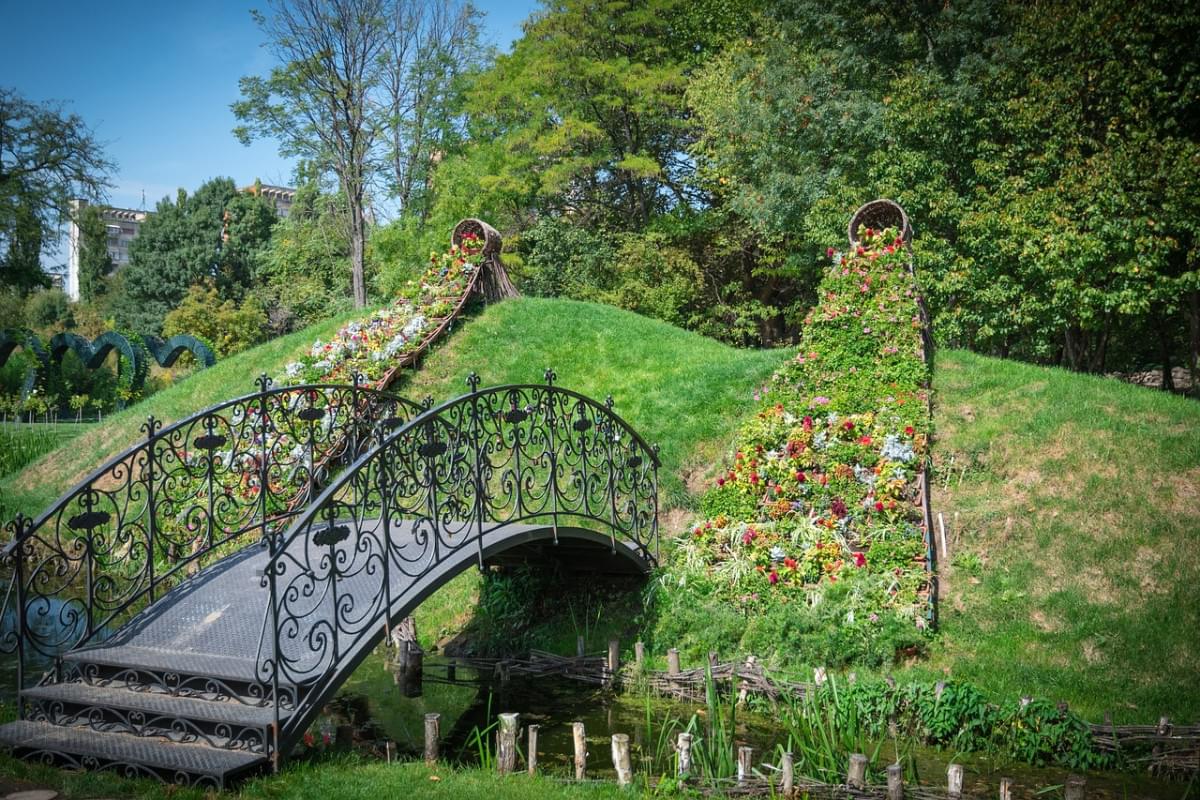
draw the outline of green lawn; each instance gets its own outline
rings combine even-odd
[[[1068,702],[1079,712],[1097,722],[1109,710],[1117,722],[1152,722],[1165,713],[1178,723],[1200,720],[1200,518],[1200,403],[1106,379],[950,351],[939,354],[935,373],[937,438],[934,450],[938,477],[932,507],[947,517],[953,557],[946,571],[941,610],[942,633],[924,670],[971,681],[998,698],[1029,694]]]
[[[177,800],[200,800],[204,798],[227,798],[231,800],[266,800],[273,797],[294,800],[376,800],[380,798],[417,797],[433,800],[522,800],[533,796],[547,800],[582,800],[628,798],[632,794],[611,783],[574,784],[541,776],[532,779],[522,773],[503,778],[483,769],[427,768],[422,762],[367,763],[351,758],[290,765],[279,774],[250,781],[237,792],[215,793],[170,786],[147,780],[128,780],[111,773],[85,773],[62,771],[0,755],[0,789],[14,791],[36,787],[51,787],[67,800],[80,800],[97,797],[148,800],[165,797]]]

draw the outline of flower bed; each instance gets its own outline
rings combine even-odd
[[[431,255],[429,267],[419,280],[412,281],[402,296],[364,320],[354,320],[344,325],[329,342],[316,341],[308,355],[290,364],[277,382],[286,385],[317,383],[350,383],[354,374],[359,373],[377,388],[383,388],[398,359],[417,351],[443,320],[451,314],[464,295],[482,260],[483,241],[470,232],[463,234],[462,245],[454,244],[446,253]]]
[[[701,503],[705,517],[681,541],[662,583],[671,606],[685,593],[696,605],[740,611],[747,623],[736,635],[751,636],[765,625],[777,641],[765,651],[800,647],[827,652],[793,653],[790,657],[830,664],[849,661],[884,662],[899,649],[919,649],[928,623],[930,585],[918,479],[925,463],[931,431],[928,390],[929,372],[922,344],[923,323],[903,241],[894,230],[863,230],[856,249],[847,253],[828,252],[833,263],[819,289],[819,302],[805,321],[802,348],[759,392],[762,408],[742,426],[733,455]],[[660,620],[660,632],[674,627]],[[752,652],[765,652],[762,642]]]

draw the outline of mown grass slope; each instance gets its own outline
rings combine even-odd
[[[924,668],[971,681],[998,697],[1035,695],[1066,702],[1094,721],[1110,710],[1116,721],[1155,721],[1164,713],[1181,723],[1200,717],[1200,534],[1200,403],[1111,380],[952,351],[940,352],[935,371],[937,441],[933,449],[938,475],[932,506],[947,518],[952,556],[945,568],[941,607],[941,633]]]

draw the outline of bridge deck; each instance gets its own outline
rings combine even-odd
[[[136,667],[158,672],[209,676],[226,681],[256,681],[266,677],[255,673],[260,661],[260,642],[269,625],[269,591],[260,575],[269,558],[265,548],[254,546],[231,556],[181,584],[102,643],[69,653],[68,660],[117,667]],[[428,539],[415,536],[410,522],[394,523],[390,539],[394,549],[390,583],[393,602],[413,606],[447,580],[478,559],[479,547],[465,529],[455,537],[440,537],[444,554],[434,563],[430,556]],[[485,559],[523,543],[548,540],[552,536],[545,525],[499,525],[482,537]],[[382,584],[380,576],[366,571],[338,581],[339,604],[361,610],[378,601]],[[374,521],[361,525],[362,535],[339,543],[337,550],[353,557],[354,545],[370,538],[368,550],[381,553],[381,525]],[[594,552],[609,544],[609,536],[576,528],[560,528],[561,537],[571,543],[579,542],[591,545]],[[408,551],[431,562],[414,577],[393,566]],[[311,558],[314,564],[329,549],[308,543],[310,536],[292,545],[296,559]],[[311,622],[332,616],[333,598],[327,596],[311,605]],[[285,655],[304,660],[303,631],[284,648]],[[338,625],[343,654],[354,649],[358,637],[347,637]],[[629,571],[630,553],[622,553],[610,567]],[[602,562],[585,565],[588,570],[605,569]],[[421,558],[405,561],[411,573]],[[292,574],[278,579],[281,591]],[[631,547],[618,539],[617,548],[632,551]]]

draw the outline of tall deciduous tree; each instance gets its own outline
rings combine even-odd
[[[386,163],[389,169],[388,185],[402,212],[411,213],[424,222],[430,212],[429,176],[441,156],[459,140],[457,119],[461,110],[460,78],[481,61],[478,33],[479,12],[470,3],[459,0],[392,0],[388,10],[388,32],[382,67],[380,100]]]
[[[0,261],[0,282],[24,290],[47,283],[38,264],[43,246],[55,241],[58,228],[69,216],[73,197],[101,200],[115,165],[104,156],[103,147],[80,117],[54,104],[35,104],[25,99],[14,90],[0,87]]]
[[[374,152],[379,129],[370,97],[378,86],[389,31],[388,4],[383,0],[274,0],[268,14],[253,12],[256,23],[267,38],[266,46],[280,63],[267,77],[247,76],[238,81],[243,99],[231,105],[241,125],[234,132],[244,144],[258,137],[277,139],[282,155],[300,156],[323,165],[335,173],[346,205],[351,255],[353,293],[356,307],[366,304],[364,272],[367,188],[375,169]]]

